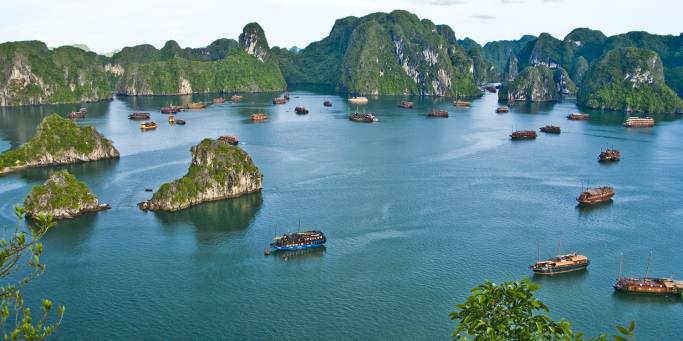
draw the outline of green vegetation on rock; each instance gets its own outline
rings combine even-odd
[[[579,104],[594,108],[656,113],[671,113],[683,108],[683,102],[672,89],[667,86],[664,81],[664,74],[662,62],[657,53],[647,50],[635,48],[617,48],[610,51],[591,68],[586,75],[578,99]]]
[[[576,93],[576,87],[564,69],[560,68],[553,70],[543,64],[536,66],[529,66],[522,70],[513,81],[506,83],[499,93],[500,99],[506,99],[511,94],[517,101],[529,101],[533,102],[554,101],[559,100],[561,91],[565,89],[571,94]]]
[[[221,141],[206,139],[191,149],[192,155],[192,162],[186,175],[179,179],[161,186],[153,195],[151,200],[138,204],[143,210],[164,211],[175,211],[204,202],[236,197],[249,193],[260,191],[262,187],[262,175],[247,153],[240,148]]]
[[[66,218],[73,218],[84,212],[95,211],[101,208],[97,196],[90,191],[85,183],[77,180],[75,176],[71,174],[68,171],[64,170],[52,173],[48,179],[41,185],[34,186],[24,202],[24,207],[28,216],[35,217],[41,215],[50,215],[57,219]]]
[[[100,58],[95,53],[87,52],[75,47],[66,46],[49,50],[44,43],[37,41],[21,41],[0,44],[0,106],[11,106],[56,103],[72,103],[98,101],[112,98],[112,93]]]
[[[119,157],[119,153],[113,146],[112,142],[101,135],[93,126],[80,127],[70,120],[63,118],[56,114],[53,114],[44,118],[38,127],[36,135],[28,142],[15,149],[6,151],[0,155],[0,174],[23,168],[55,164],[63,164]]]

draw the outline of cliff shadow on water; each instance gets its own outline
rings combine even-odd
[[[74,252],[78,252],[80,246],[86,244],[92,236],[94,228],[98,219],[98,213],[86,213],[74,219],[66,219],[57,221],[55,226],[50,229],[44,237],[43,242],[47,245],[50,252],[57,252],[69,255],[74,256]],[[30,218],[26,218],[29,223]]]
[[[178,230],[182,229],[184,224],[191,224],[194,228],[198,239],[207,241],[236,233],[240,233],[247,229],[261,208],[263,203],[262,193],[258,192],[230,199],[208,202],[197,205],[175,212],[170,212],[158,211],[153,213],[160,222],[166,232],[170,233],[174,233]]]
[[[102,179],[108,173],[113,171],[119,162],[118,158],[114,159],[106,159],[62,165],[38,167],[32,167],[20,170],[16,172],[21,178],[27,182],[32,183],[32,182],[41,183],[47,179],[52,173],[62,170],[66,170],[74,175],[81,180],[85,180],[87,182],[90,177],[97,179]]]

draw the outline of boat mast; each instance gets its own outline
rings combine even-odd
[[[540,262],[540,240],[537,240],[537,262]]]
[[[649,273],[652,257],[653,253],[651,249],[650,251],[650,255],[649,255],[647,264],[645,274],[645,278],[647,278]]]
[[[619,269],[618,276],[618,280],[621,280],[622,276],[623,266],[623,251],[620,255]]]

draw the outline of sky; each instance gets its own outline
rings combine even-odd
[[[107,0],[0,0],[0,42],[24,40],[40,40],[51,46],[85,44],[93,51],[104,53],[127,46],[149,43],[161,49],[166,40],[174,39],[183,47],[204,47],[219,38],[237,38],[245,24],[256,21],[263,27],[270,45],[285,47],[304,47],[327,36],[336,19],[348,16],[361,16],[375,12],[389,12],[395,9],[404,9],[439,24],[449,24],[459,39],[469,37],[483,44],[492,40],[516,39],[525,34],[538,34],[547,32],[561,39],[575,27],[588,27],[600,30],[609,35],[639,30],[660,34],[681,34],[680,15],[683,11],[683,0],[422,0],[347,0],[339,1],[317,0],[242,0],[238,1],[202,0]]]

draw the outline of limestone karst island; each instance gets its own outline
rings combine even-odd
[[[682,231],[679,227],[683,209],[683,35],[679,17],[683,4],[667,0],[624,0],[618,4],[586,0],[380,1],[314,2],[302,0],[119,2],[10,2],[0,4],[0,130],[0,292],[0,321],[5,339],[19,340],[168,340],[678,340],[683,304]]]

